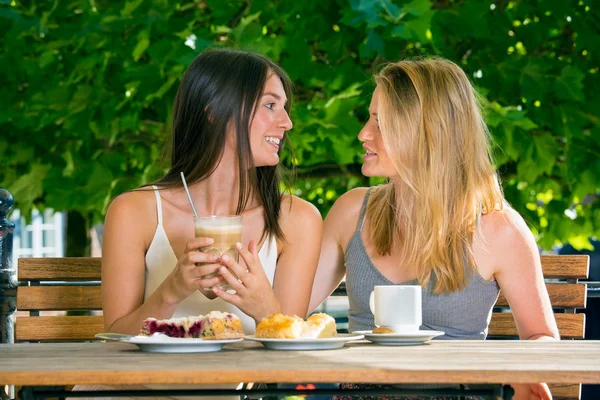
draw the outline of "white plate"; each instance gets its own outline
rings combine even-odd
[[[139,347],[141,351],[161,353],[189,353],[214,352],[222,350],[224,345],[242,341],[242,339],[210,340],[195,338],[172,338],[162,334],[156,334],[152,336],[136,336],[108,333],[95,334],[96,338],[107,340],[116,340],[125,343],[134,344]]]
[[[413,333],[372,333],[372,331],[356,331],[352,333],[363,335],[365,339],[376,344],[393,346],[414,345],[422,344],[434,338],[446,334],[442,331],[425,330],[421,330]]]
[[[258,338],[252,335],[251,336],[247,336],[243,339],[262,343],[265,348],[273,350],[326,350],[342,348],[347,342],[362,339],[364,335],[355,333],[353,334],[339,334],[336,336],[328,338],[321,338],[285,339],[263,338]]]

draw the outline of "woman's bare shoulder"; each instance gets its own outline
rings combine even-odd
[[[523,217],[516,210],[506,205],[502,210],[498,210],[486,215],[482,219],[482,231],[484,238],[485,246],[495,261],[495,268],[505,269],[511,266],[520,265],[523,260],[530,260],[539,258],[539,253],[534,236]]]
[[[356,230],[360,215],[362,205],[369,188],[363,187],[359,187],[351,190],[340,196],[328,212],[324,225],[324,235],[327,239],[336,241],[341,248],[345,249],[348,242]]]
[[[532,235],[523,217],[515,210],[509,206],[504,206],[501,210],[497,210],[482,217],[482,228],[486,239],[495,241],[510,242],[516,238]]]
[[[280,218],[281,223],[286,225],[291,224],[302,224],[306,223],[311,224],[321,220],[321,214],[315,205],[297,196],[285,194],[282,198]]]
[[[130,234],[142,237],[145,242],[155,229],[158,221],[157,214],[156,198],[153,190],[142,188],[120,194],[112,200],[108,208],[105,221],[105,225],[108,230],[115,228],[122,232],[126,231]]]
[[[132,217],[139,215],[146,215],[149,210],[153,208],[156,209],[156,201],[154,191],[151,189],[142,188],[122,193],[113,199],[109,205],[107,213],[115,213],[127,218],[128,214]]]
[[[367,193],[370,188],[366,187],[359,187],[350,190],[339,197],[331,208],[328,215],[334,218],[347,219],[347,218],[354,219],[358,218],[364,200]]]
[[[323,224],[320,212],[313,204],[296,196],[290,195],[284,195],[282,199],[281,210],[279,218],[280,227],[286,240],[278,241],[278,248],[281,254],[288,251],[294,252],[300,247],[305,246],[318,248],[320,244]]]

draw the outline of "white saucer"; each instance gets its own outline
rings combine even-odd
[[[137,345],[141,351],[163,353],[190,353],[213,352],[222,350],[224,345],[242,341],[242,338],[237,339],[215,340],[208,340],[197,338],[174,338],[161,334],[157,334],[150,336],[137,336],[107,333],[95,334],[97,339],[112,340],[116,340],[125,343],[129,343]]]
[[[446,334],[442,331],[424,330],[420,330],[420,331],[408,333],[372,333],[372,331],[356,331],[352,333],[363,335],[366,340],[376,344],[394,346],[415,345],[422,344],[434,338]]]
[[[291,339],[259,338],[252,335],[243,337],[246,340],[254,341],[262,343],[265,348],[273,350],[322,350],[339,349],[343,347],[347,342],[364,338],[362,334],[352,333],[354,334],[337,334],[336,336],[327,338],[313,338]]]

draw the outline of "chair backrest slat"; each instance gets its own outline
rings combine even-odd
[[[102,310],[101,290],[100,286],[25,286],[18,289],[17,296],[17,309],[23,311],[74,310]]]
[[[18,281],[100,281],[101,277],[101,258],[77,257],[68,257],[66,258],[19,258],[18,265]]]
[[[581,339],[584,337],[585,323],[585,314],[576,314],[556,313],[555,317],[561,338],[566,339]],[[512,312],[494,312],[489,326],[488,333],[489,337],[518,337],[518,333]]]
[[[546,284],[551,303],[554,308],[579,308],[583,309],[586,308],[587,290],[587,284],[554,283]],[[500,291],[500,295],[496,304],[497,307],[510,307],[506,299]]]
[[[548,279],[586,279],[589,275],[589,256],[585,255],[542,255],[541,258],[544,277]]]
[[[25,317],[26,316],[17,318],[15,329],[15,336],[21,341],[76,341],[95,340],[94,334],[104,331],[103,316],[47,316]]]
[[[561,400],[580,399],[581,395],[581,384],[548,384],[549,387],[553,396],[553,400]]]

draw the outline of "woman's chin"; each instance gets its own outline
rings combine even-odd
[[[366,177],[381,178],[393,179],[393,178],[397,177],[397,174],[393,174],[387,173],[381,169],[377,170],[373,168],[367,168],[366,169],[364,165],[361,169],[361,173]]]
[[[273,156],[275,157],[270,157],[267,159],[260,160],[255,160],[255,166],[258,167],[272,167],[278,165],[280,160],[278,155]]]
[[[363,165],[361,168],[361,172],[364,176],[369,177],[373,177],[378,176],[372,172],[374,172],[372,168],[363,164]]]

